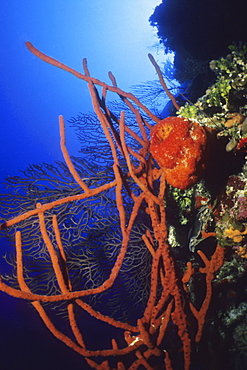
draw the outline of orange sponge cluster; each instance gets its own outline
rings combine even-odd
[[[150,151],[153,157],[164,172],[168,183],[173,186],[182,189],[187,189],[195,183],[201,175],[204,167],[204,157],[203,155],[205,151],[207,136],[205,129],[197,123],[178,117],[168,117],[153,127],[151,134]]]

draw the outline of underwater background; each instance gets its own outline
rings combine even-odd
[[[146,55],[151,51],[160,63],[164,58],[164,53],[155,47],[158,39],[148,20],[159,1],[151,0],[122,1],[110,0],[76,0],[70,1],[46,0],[39,2],[28,0],[1,0],[0,27],[1,32],[0,45],[1,54],[0,63],[0,96],[1,140],[0,193],[8,192],[3,184],[7,176],[22,176],[22,172],[31,164],[52,163],[62,159],[59,143],[58,115],[62,113],[66,121],[80,112],[87,113],[92,111],[91,102],[86,84],[65,72],[44,63],[31,54],[25,46],[25,41],[30,41],[41,50],[80,71],[82,70],[82,58],[86,56],[91,74],[108,83],[108,70],[113,71],[122,89],[129,90],[130,86],[155,79],[155,72]],[[82,369],[82,358],[53,337],[44,326],[37,314],[25,301],[19,301],[0,292],[0,370],[65,369]],[[67,144],[71,155],[78,155],[80,144],[73,128],[66,124]],[[1,241],[1,258],[8,248],[8,243]]]
[[[225,262],[213,282],[214,293],[205,326],[203,338],[199,348],[193,348],[191,370],[232,369],[241,370],[247,368],[247,290],[246,286],[247,256],[247,168],[246,163],[247,121],[247,26],[243,0],[208,1],[184,0],[175,3],[171,0],[137,0],[133,1],[107,0],[44,1],[40,4],[34,1],[2,0],[0,16],[1,40],[0,76],[1,154],[0,179],[1,207],[1,223],[19,211],[31,209],[38,199],[46,203],[54,198],[79,191],[64,166],[59,141],[58,114],[65,117],[67,147],[82,178],[90,174],[93,184],[112,176],[111,170],[105,174],[104,168],[109,169],[111,161],[100,132],[94,129],[96,123],[86,83],[63,71],[39,60],[26,49],[25,42],[30,40],[35,47],[78,71],[82,71],[82,58],[86,57],[91,75],[109,84],[108,71],[114,72],[119,87],[126,91],[133,91],[160,119],[176,115],[176,110],[156,81],[156,73],[147,56],[151,52],[167,79],[168,86],[181,108],[178,113],[183,117],[198,121],[211,132],[215,132],[207,158],[208,165],[200,183],[183,192],[169,185],[166,201],[170,244],[177,266],[177,271],[181,273],[188,258],[200,269],[196,252],[202,250],[211,258],[215,247],[215,239],[203,240],[202,231],[216,232],[216,238],[225,250]],[[0,370],[61,369],[90,369],[83,359],[50,334],[29,303],[12,298],[0,291]],[[94,204],[84,202],[88,207],[61,208],[59,212],[66,230],[65,238],[74,248],[68,249],[73,279],[79,286],[87,283],[87,270],[82,263],[86,262],[96,267],[93,271],[96,286],[109,273],[112,259],[119,247],[118,222],[111,210],[110,198],[99,197]],[[130,257],[123,267],[124,275],[117,282],[113,295],[107,293],[94,302],[96,310],[101,304],[105,314],[130,323],[136,319],[136,313],[144,310],[148,294],[150,271],[150,256],[139,242],[143,224],[138,220],[131,242]],[[47,287],[52,295],[54,287],[45,255],[39,255],[40,240],[35,238],[27,260],[30,285],[41,292]],[[14,258],[10,251],[13,237],[10,230],[10,240],[0,239],[0,271],[6,281],[13,283]],[[103,331],[104,323],[92,325],[86,313],[82,324],[92,349],[104,343]],[[190,282],[190,297],[195,306],[203,300],[200,290],[203,283],[198,276]],[[63,308],[54,304],[51,309],[65,333],[67,328]],[[29,252],[29,222],[23,234],[25,239],[24,247]],[[110,93],[113,100],[110,110],[119,112],[123,107],[114,101],[115,95]],[[99,156],[95,157],[91,152],[92,147],[98,147]],[[70,221],[62,217],[67,211],[73,214]],[[176,348],[180,347],[171,334],[170,340]],[[184,368],[178,357],[176,370]],[[42,279],[43,285],[37,286],[38,277]],[[81,237],[85,242],[85,249],[81,248]],[[89,229],[83,229],[84,219]],[[193,322],[187,326],[193,332]],[[109,250],[102,248],[108,242]],[[131,291],[136,293],[128,300]],[[98,226],[92,226],[94,220]]]

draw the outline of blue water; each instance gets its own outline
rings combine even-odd
[[[155,78],[155,73],[147,58],[148,52],[156,53],[156,49],[150,49],[155,40],[148,19],[158,1],[139,0],[134,3],[130,0],[124,2],[112,0],[102,6],[102,2],[89,0],[83,1],[75,0],[72,7],[71,2],[51,1],[47,0],[40,2],[1,0],[0,29],[1,33],[0,44],[1,55],[0,60],[0,97],[1,137],[0,154],[1,158],[0,177],[0,193],[8,193],[9,189],[5,188],[4,181],[7,176],[23,176],[23,171],[31,164],[38,164],[44,162],[50,164],[63,160],[59,145],[58,114],[64,114],[66,124],[67,145],[70,153],[77,156],[81,146],[74,129],[69,125],[68,120],[80,112],[90,112],[92,108],[86,84],[79,81],[74,77],[45,63],[34,56],[26,49],[25,42],[29,41],[44,52],[72,67],[81,71],[81,59],[87,56],[91,73],[99,79],[108,80],[107,73],[111,69],[117,78],[119,86],[128,90],[130,86]],[[49,333],[31,305],[0,292],[0,370],[21,370],[88,369],[81,357],[61,343]],[[1,239],[1,258],[9,249],[9,242]],[[8,267],[0,263],[1,273],[5,273]],[[162,52],[156,56],[162,60]]]

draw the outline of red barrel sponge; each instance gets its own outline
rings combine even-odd
[[[165,174],[167,182],[174,187],[181,189],[186,189],[193,185],[200,177],[205,166],[204,156],[207,139],[207,134],[204,128],[197,123],[180,117],[167,117],[152,128],[151,134],[150,151],[153,157],[157,162]]]

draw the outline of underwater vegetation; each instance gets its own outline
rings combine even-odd
[[[232,46],[230,55],[211,62],[210,66],[216,75],[216,81],[197,102],[180,107],[169,91],[158,66],[150,55],[150,60],[157,70],[161,84],[177,109],[177,116],[160,119],[134,95],[120,89],[114,76],[109,72],[110,85],[91,77],[85,60],[83,60],[84,74],[77,72],[43,53],[27,42],[28,49],[42,60],[66,71],[88,83],[95,114],[87,115],[81,114],[69,121],[76,129],[82,144],[81,157],[70,157],[66,147],[64,118],[59,116],[61,147],[65,163],[32,165],[23,172],[23,176],[8,178],[6,182],[11,194],[1,196],[1,236],[8,238],[14,247],[5,257],[6,264],[11,267],[11,273],[2,273],[0,284],[1,291],[30,303],[37,312],[44,324],[55,337],[83,357],[81,364],[89,369],[181,369],[240,368],[247,358],[246,335],[247,292],[245,283],[247,262],[247,234],[246,119],[246,88],[245,69],[247,64],[246,45]],[[108,102],[108,91],[114,92],[121,101],[117,104]]]
[[[197,98],[203,94],[209,82],[212,85],[214,77],[209,67],[210,60],[216,60],[227,54],[229,45],[236,41],[247,42],[247,34],[246,17],[245,12],[240,11],[246,6],[244,0],[231,1],[211,0],[202,3],[195,0],[182,0],[178,2],[171,0],[162,0],[162,3],[156,7],[150,18],[150,22],[152,26],[156,27],[159,40],[166,50],[171,50],[175,52],[175,78],[181,82],[189,79],[194,81],[193,87],[190,92],[193,96],[197,95]],[[191,96],[190,100],[195,101]]]
[[[247,28],[245,20],[245,13],[240,11],[244,8],[245,2],[242,0],[237,0],[233,2],[229,0],[225,0],[223,4],[221,0],[210,0],[199,4],[197,0],[182,0],[175,3],[171,0],[162,0],[162,3],[156,7],[150,18],[151,25],[157,27],[157,33],[161,43],[168,49],[178,52],[180,62],[183,62],[181,56],[186,56],[194,59],[194,61],[206,61],[219,58],[227,53],[227,48],[234,41],[238,40],[246,43]],[[185,57],[183,67],[188,64]],[[192,74],[194,69],[188,65]]]

